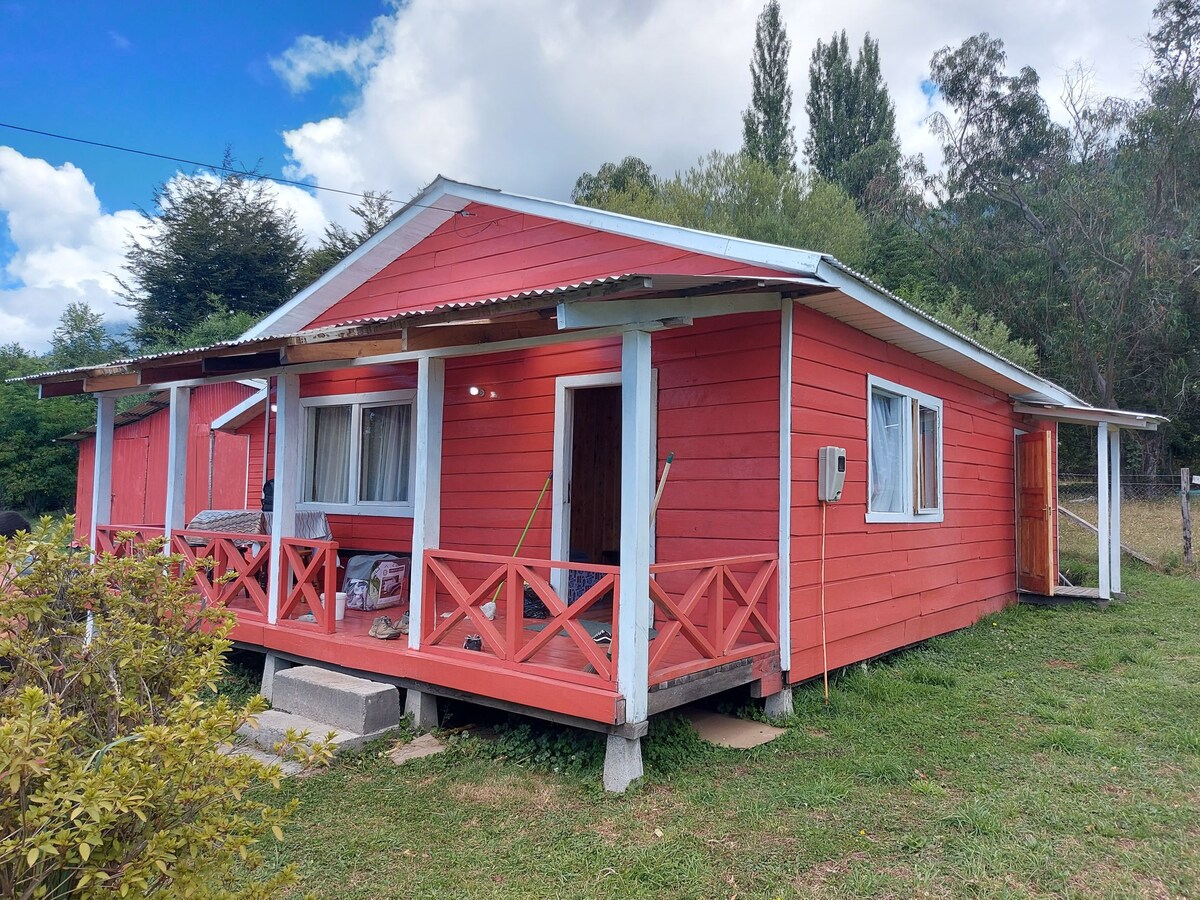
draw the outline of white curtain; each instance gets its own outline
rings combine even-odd
[[[411,418],[411,406],[407,404],[395,405],[366,407],[362,409],[361,427],[359,500],[370,502],[405,502],[409,497],[409,434]]]
[[[318,406],[309,408],[308,415],[309,448],[310,452],[306,474],[305,499],[314,502],[348,503],[351,421],[351,406]]]
[[[870,414],[871,418],[870,443],[870,456],[871,492],[869,510],[876,512],[907,512],[904,496],[903,416],[906,402],[903,398],[873,390],[871,395]]]

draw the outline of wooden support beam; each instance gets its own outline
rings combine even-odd
[[[458,326],[432,325],[402,329],[400,333],[388,336],[298,345],[286,349],[285,358],[287,365],[351,359],[388,354],[477,345],[542,337],[558,332],[555,320],[539,318],[512,321],[500,321]]]
[[[170,400],[168,424],[168,447],[166,489],[166,501],[164,517],[164,532],[168,539],[164,552],[170,553],[170,536],[172,532],[186,526],[185,506],[187,474],[187,449],[189,433],[190,407],[190,388],[173,387],[169,392]]]
[[[278,349],[269,351],[233,356],[217,356],[206,358],[201,361],[201,367],[204,374],[213,374],[246,373],[276,368],[280,365],[281,353]]]
[[[620,588],[617,628],[618,636],[617,685],[626,702],[626,722],[640,722],[648,717],[650,597],[649,592],[650,542],[650,508],[654,487],[654,473],[652,469],[653,400],[652,396],[651,337],[649,332],[635,329],[624,332],[622,342],[622,406]]]
[[[285,586],[287,566],[282,549],[282,538],[295,535],[296,506],[300,488],[300,472],[303,455],[301,444],[301,413],[298,375],[285,374],[279,376],[276,396],[274,485],[271,530],[271,550],[268,603],[268,620],[272,625],[277,622],[279,605]]]
[[[792,488],[792,440],[793,324],[794,302],[789,299],[783,301],[781,317],[779,406],[780,410],[779,441],[779,541],[777,578],[779,654],[781,671],[790,671],[791,655],[791,608],[790,599]]]
[[[410,615],[409,648],[419,650],[423,624],[424,580],[424,550],[440,547],[442,432],[445,374],[445,360],[438,358],[425,357],[418,360],[418,371],[415,425],[417,429],[412,550],[412,571],[410,575]]]
[[[1110,470],[1110,501],[1109,505],[1110,527],[1110,539],[1107,551],[1109,555],[1110,585],[1112,593],[1119,595],[1122,591],[1121,566],[1121,483],[1120,428],[1110,427],[1108,438],[1108,459]]]
[[[81,379],[80,380],[49,382],[39,383],[39,398],[43,399],[66,396],[72,396],[85,393],[85,382]]]
[[[82,390],[87,393],[95,393],[112,390],[119,390],[138,387],[140,383],[139,375],[135,372],[122,373],[124,374],[107,375],[85,378],[83,382]]]
[[[202,363],[199,359],[193,362],[142,368],[140,372],[140,382],[144,385],[182,381],[197,378],[202,378],[204,374]]]
[[[97,546],[97,526],[110,524],[111,517],[113,450],[116,399],[112,396],[100,395],[97,399],[97,411],[94,456],[92,504],[92,518],[90,530],[90,545],[94,550]]]
[[[1097,427],[1097,490],[1098,512],[1097,518],[1099,583],[1099,593],[1102,600],[1111,600],[1111,572],[1109,546],[1111,536],[1109,478],[1109,426],[1107,422],[1101,422]]]

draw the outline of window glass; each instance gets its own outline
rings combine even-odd
[[[917,431],[917,505],[920,510],[935,510],[940,507],[938,469],[938,409],[918,404]]]
[[[315,406],[308,409],[308,453],[304,496],[306,500],[314,502],[345,503],[349,501],[351,406]]]
[[[869,509],[876,512],[894,512],[901,513],[907,511],[904,493],[905,480],[904,427],[904,409],[907,404],[904,398],[874,389],[871,394],[870,415],[870,461],[871,485]]]
[[[403,502],[409,498],[409,436],[411,420],[411,404],[369,406],[362,409],[361,420],[359,500],[366,502]]]

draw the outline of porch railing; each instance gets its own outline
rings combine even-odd
[[[266,621],[269,608],[267,588],[270,553],[270,536],[191,530],[172,531],[171,550],[184,558],[185,565],[192,567],[195,586],[204,603],[233,608],[238,615],[260,621]]]
[[[621,600],[619,568],[442,550],[426,550],[421,630],[421,651],[448,654],[464,661],[483,653],[489,665],[540,674],[558,680],[615,688],[619,609]],[[657,564],[651,566],[650,598],[655,616],[649,642],[649,684],[655,685],[778,649],[777,557],[765,554]],[[585,585],[573,591],[579,596],[570,604],[555,588],[552,573],[563,569],[586,575]],[[534,608],[544,605],[546,618],[526,616],[526,597]],[[483,609],[494,599],[497,608],[490,619]],[[477,650],[466,644],[471,635],[480,638]]]
[[[650,591],[656,630],[649,643],[649,679],[654,685],[778,648],[777,556],[766,554],[651,565]]]
[[[493,667],[537,674],[555,680],[615,689],[617,644],[614,615],[619,603],[619,568],[613,567],[509,557],[435,549],[424,552],[425,577],[421,627],[421,652],[437,653],[476,663],[482,657]],[[586,585],[578,588],[579,595],[570,606],[551,583],[556,580],[552,573],[565,571],[583,574]],[[545,612],[542,618],[526,614],[526,597],[532,612]],[[490,619],[484,608],[494,601],[496,608]],[[478,636],[478,646],[466,639]]]
[[[285,568],[282,584],[283,592],[278,612],[278,622],[287,625],[303,625],[308,614],[320,631],[326,634],[334,634],[336,628],[337,542],[294,538],[283,538],[281,545]]]
[[[150,540],[163,537],[164,525],[132,524],[124,525],[118,524],[96,525],[96,552],[121,557],[130,556],[141,551]]]

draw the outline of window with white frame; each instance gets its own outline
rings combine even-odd
[[[384,515],[411,515],[414,448],[413,408],[415,395],[411,390],[367,394],[304,398],[301,403],[305,411],[305,453],[300,508],[333,512],[355,510],[363,514]]]
[[[942,488],[942,400],[873,376],[868,376],[868,522],[902,522],[941,521],[943,517]]]

